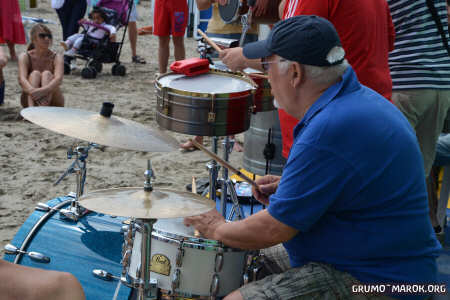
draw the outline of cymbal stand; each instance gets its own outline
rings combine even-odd
[[[221,202],[220,206],[222,215],[226,218],[226,206],[228,194],[228,189],[230,192],[230,197],[233,204],[229,215],[227,219],[231,221],[236,213],[238,219],[241,219],[245,217],[238,201],[237,195],[233,183],[230,179],[228,173],[228,169],[223,167],[222,172],[222,177],[219,181],[221,185]],[[222,143],[223,147],[223,159],[228,162],[229,156],[233,148],[235,142],[233,138],[231,141],[227,135]]]
[[[67,175],[74,173],[76,174],[76,193],[75,197],[71,202],[71,206],[67,209],[62,209],[59,211],[61,216],[66,219],[77,222],[80,217],[87,213],[87,210],[81,207],[78,201],[81,196],[84,192],[84,187],[86,179],[87,167],[86,168],[89,150],[93,148],[99,149],[104,152],[104,147],[94,143],[89,143],[87,147],[82,146],[78,146],[73,149],[69,148],[67,152],[67,158],[70,159],[74,158],[74,160],[70,166],[67,169],[58,179],[54,184],[54,186],[58,185]]]
[[[216,188],[217,180],[219,169],[220,168],[216,161],[212,159],[207,165],[207,169],[209,172],[209,197],[212,201],[216,201],[215,196],[216,198]],[[218,150],[218,138],[219,137],[216,136],[212,137],[212,149],[211,149],[213,153],[217,154]],[[225,214],[225,211],[222,211],[223,214]]]

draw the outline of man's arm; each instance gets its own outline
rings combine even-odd
[[[205,238],[222,241],[225,245],[236,248],[243,249],[260,249],[269,247],[289,240],[297,234],[298,230],[278,221],[269,214],[267,210],[263,210],[242,220],[233,222],[226,222],[222,216],[214,209],[209,212],[198,216],[191,217],[184,219],[187,226],[193,225]]]

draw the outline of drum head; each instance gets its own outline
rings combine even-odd
[[[171,219],[160,219],[154,224],[153,229],[154,231],[164,235],[179,239],[190,238],[195,238],[194,230],[195,230],[192,226],[188,227],[184,225],[184,218],[173,218]]]
[[[159,78],[158,82],[162,87],[166,87],[185,92],[196,93],[219,94],[236,93],[250,90],[254,88],[250,83],[235,76],[228,76],[224,74],[210,72],[210,73],[203,74],[191,77],[186,76],[182,74],[178,74],[170,73]]]
[[[218,5],[219,13],[220,16],[224,23],[228,24],[234,22],[238,19],[239,16],[240,0],[228,0],[228,4],[224,5]]]

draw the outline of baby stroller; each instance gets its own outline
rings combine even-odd
[[[83,33],[84,35],[81,46],[77,51],[75,58],[86,60],[85,66],[81,72],[81,76],[87,79],[96,78],[97,74],[103,71],[103,63],[114,63],[111,70],[113,76],[125,76],[126,72],[126,67],[120,63],[120,56],[127,28],[130,13],[132,8],[133,0],[100,0],[97,4],[96,8],[104,12],[106,16],[105,23],[114,26],[118,32],[120,27],[124,27],[123,35],[120,42],[113,42],[109,40],[109,35],[105,35],[102,39],[97,39],[88,35],[85,29]],[[65,60],[64,71],[65,74],[70,74],[71,70],[70,65],[70,61]],[[103,27],[94,23],[85,21],[79,24],[86,23],[91,26],[97,26],[101,31]]]

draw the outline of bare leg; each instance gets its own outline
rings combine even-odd
[[[51,72],[47,71],[45,71],[42,73],[41,80],[41,86],[44,87],[46,86],[53,80],[54,76]],[[53,93],[48,93],[50,94],[46,97],[47,98],[42,100],[42,105],[47,106],[51,105]]]
[[[185,54],[184,37],[182,36],[172,36],[174,48],[174,53],[175,59],[176,61],[185,59]]]
[[[41,73],[38,71],[32,71],[28,79],[29,83],[35,88],[39,88],[41,85]],[[36,106],[36,104],[32,99],[30,95],[28,95],[28,105],[29,107]]]
[[[16,61],[17,60],[17,56],[15,50],[15,44],[11,42],[7,42],[8,48],[9,48],[10,58],[12,61]]]
[[[238,291],[240,290],[236,290],[234,291],[225,297],[224,300],[244,300],[240,292]]]
[[[169,41],[170,43],[170,36],[158,36],[159,40],[158,58],[159,60],[159,72],[162,74],[167,72],[167,67],[170,54]]]
[[[137,55],[136,49],[137,41],[137,26],[136,22],[129,22],[128,25],[128,33],[132,55],[133,57]]]
[[[0,294],[6,299],[37,300],[43,299],[50,300],[85,300],[84,293],[80,284],[74,276],[68,273],[45,270],[16,265],[0,259]]]

